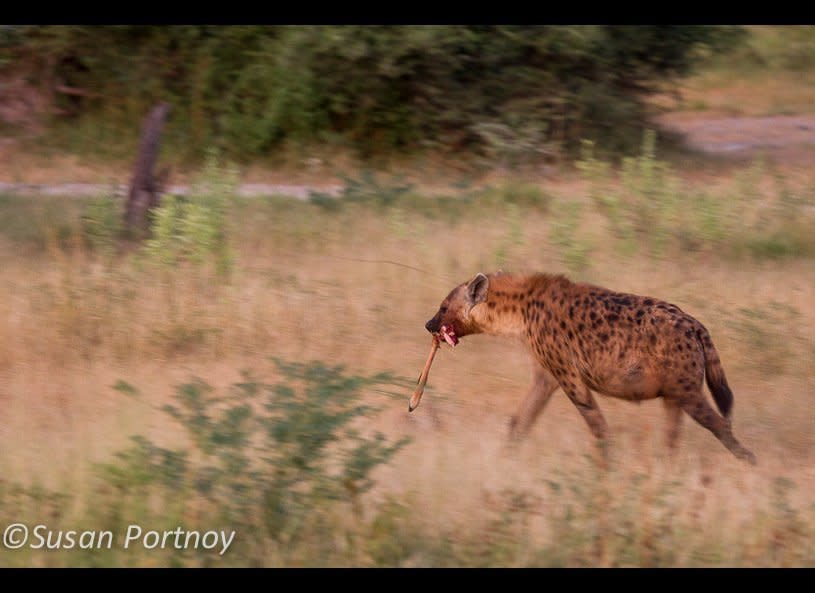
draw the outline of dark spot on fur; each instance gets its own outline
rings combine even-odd
[[[642,309],[638,309],[636,313],[636,316],[638,319],[643,317],[645,313],[646,312]]]
[[[643,302],[643,304],[647,306],[651,306],[654,304],[654,300],[650,298],[646,298]]]
[[[601,332],[598,336],[601,342],[605,343],[606,342],[607,342],[609,337],[607,333],[605,332]]]
[[[561,321],[559,325],[562,330],[565,330],[566,326],[565,322],[563,321]]]
[[[618,322],[619,318],[620,317],[616,314],[611,314],[606,316],[607,321],[610,323],[614,323]]]
[[[597,315],[594,311],[591,311],[589,315],[590,319],[593,321],[596,319]]]
[[[493,309],[496,307],[496,303],[493,301],[489,301],[487,304],[488,308]]]
[[[655,345],[657,341],[657,338],[655,334],[651,334],[649,338],[652,345]]]

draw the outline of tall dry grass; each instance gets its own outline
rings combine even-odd
[[[556,394],[527,440],[514,450],[506,442],[507,420],[525,392],[531,368],[522,344],[477,335],[438,355],[422,405],[409,415],[406,400],[367,395],[381,410],[369,423],[394,439],[408,435],[414,440],[387,465],[378,469],[362,515],[338,519],[326,537],[342,540],[328,557],[310,556],[308,546],[296,550],[254,549],[223,558],[183,557],[181,564],[350,565],[788,566],[813,564],[810,542],[815,528],[815,404],[813,400],[815,348],[815,269],[810,252],[755,252],[727,247],[742,243],[752,228],[728,218],[724,238],[686,250],[678,240],[656,255],[646,248],[623,253],[584,182],[550,186],[529,199],[504,200],[511,184],[483,194],[436,198],[408,195],[392,204],[354,203],[337,210],[285,199],[236,201],[229,224],[236,261],[228,282],[201,268],[182,266],[168,275],[154,270],[129,251],[109,259],[90,249],[79,231],[80,200],[49,209],[58,219],[26,233],[5,219],[0,242],[0,468],[3,480],[72,494],[61,520],[81,522],[101,499],[96,466],[126,446],[129,434],[142,434],[161,444],[184,444],[184,434],[159,408],[171,399],[173,386],[199,375],[220,389],[239,380],[243,368],[272,380],[280,378],[270,356],[291,360],[321,360],[367,374],[386,370],[411,378],[418,374],[430,343],[423,326],[452,286],[483,270],[546,270],[629,292],[653,295],[678,304],[710,328],[735,394],[734,433],[759,456],[757,469],[740,464],[708,432],[686,418],[679,452],[671,459],[664,446],[662,408],[658,402],[635,404],[599,398],[613,435],[610,470],[599,470],[590,432],[566,398]],[[3,550],[0,565],[94,564],[163,565],[171,562],[159,552],[115,553],[104,557]],[[739,175],[720,181],[718,198],[739,199]],[[129,398],[111,388],[120,379],[139,387],[141,397]],[[11,197],[0,204],[6,213],[31,207]],[[563,213],[579,203],[579,215],[563,229]],[[768,190],[759,201],[775,202],[779,195]],[[38,517],[36,507],[20,503],[28,516]]]

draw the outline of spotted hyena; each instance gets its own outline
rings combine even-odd
[[[702,324],[675,305],[650,297],[620,293],[596,286],[573,282],[561,275],[522,275],[498,273],[488,275],[480,274],[453,289],[426,325],[428,331],[454,346],[464,336],[480,333],[521,337],[529,347],[536,361],[533,384],[511,421],[511,435],[516,438],[526,434],[557,387],[561,387],[580,412],[595,437],[603,440],[608,434],[607,424],[591,392],[633,401],[662,397],[669,418],[668,445],[674,449],[678,439],[682,410],[709,430],[738,458],[755,463],[755,456],[734,437],[730,422],[733,400],[719,357],[708,332]],[[717,414],[708,403],[701,388],[705,378],[721,415]]]

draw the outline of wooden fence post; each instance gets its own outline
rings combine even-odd
[[[163,102],[154,106],[143,122],[141,136],[134,171],[125,209],[125,227],[132,236],[139,236],[147,229],[148,225],[147,215],[149,210],[158,206],[166,175],[156,176],[154,171],[159,152],[160,140],[166,118],[172,108],[169,103]]]

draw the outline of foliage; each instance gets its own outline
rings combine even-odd
[[[699,47],[723,49],[741,38],[739,28],[718,26],[451,26],[63,26],[28,26],[5,28],[0,36],[0,57],[33,79],[51,81],[64,128],[78,141],[85,135],[86,145],[109,146],[113,137],[120,138],[157,100],[169,100],[175,107],[168,129],[169,143],[184,154],[199,154],[201,146],[216,145],[235,156],[254,157],[267,154],[283,143],[340,143],[369,156],[375,151],[401,151],[428,148],[477,150],[511,165],[538,155],[552,155],[586,137],[603,137],[609,146],[632,141],[631,132],[644,124],[643,98],[691,71],[703,54]],[[91,125],[102,119],[107,126]]]
[[[738,44],[728,57],[719,56],[714,61],[719,68],[751,72],[776,72],[785,70],[792,72],[804,72],[815,66],[815,25],[786,25],[781,27],[761,26],[749,26],[743,32],[743,43]]]
[[[575,164],[587,186],[588,197],[602,215],[620,253],[627,256],[639,252],[658,258],[679,251],[715,251],[731,257],[740,257],[746,254],[760,259],[806,256],[815,248],[811,233],[805,231],[812,225],[812,213],[805,207],[810,195],[806,190],[790,190],[781,176],[775,176],[776,193],[769,199],[758,191],[759,184],[767,175],[763,161],[759,159],[736,179],[736,195],[724,195],[692,187],[682,180],[670,164],[656,158],[656,134],[650,130],[645,130],[640,155],[624,157],[618,173],[610,163],[595,157],[593,142],[584,140],[581,157]]]
[[[386,463],[409,441],[390,442],[382,433],[364,430],[358,419],[371,417],[376,410],[359,402],[364,390],[394,382],[387,372],[369,376],[348,374],[343,368],[318,362],[296,363],[275,360],[283,379],[275,384],[264,384],[247,375],[223,394],[216,394],[214,388],[199,378],[177,387],[174,403],[163,408],[186,432],[190,448],[164,448],[141,436],[133,437],[131,447],[117,454],[118,462],[102,465],[102,476],[119,494],[119,499],[124,505],[157,490],[173,508],[177,500],[205,501],[217,519],[235,527],[246,539],[270,539],[282,545],[299,544],[325,515],[344,511],[338,507],[349,504],[351,510],[359,509],[360,497],[374,485],[373,470]],[[133,388],[124,383],[118,388],[132,394]]]
[[[152,235],[145,245],[145,252],[149,260],[167,268],[174,268],[184,261],[200,266],[213,261],[217,272],[222,275],[227,274],[230,270],[232,258],[228,240],[228,208],[237,190],[238,174],[235,168],[220,165],[217,152],[210,151],[199,179],[192,186],[189,197],[164,195],[160,205],[151,212],[153,218],[151,230]]]

